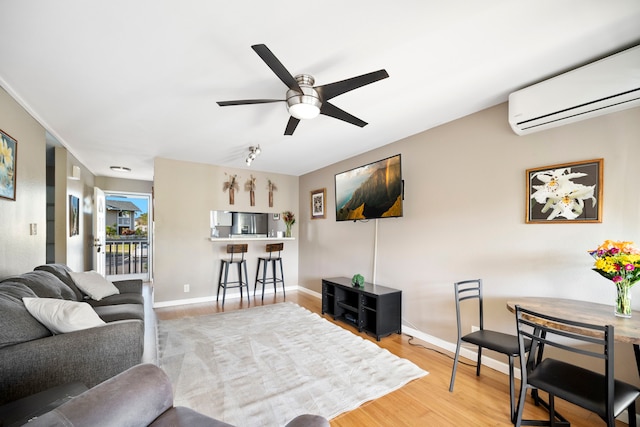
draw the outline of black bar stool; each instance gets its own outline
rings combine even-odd
[[[283,294],[285,297],[285,288],[281,252],[283,249],[283,243],[275,243],[271,244],[266,244],[266,248],[267,256],[258,257],[258,262],[254,287],[254,297],[258,283],[262,283],[262,300],[264,300],[264,295],[265,285],[269,283],[273,283],[274,289],[274,293],[275,295],[277,283],[282,283],[283,290]],[[267,277],[268,264],[271,264],[272,275],[271,277]],[[276,270],[276,263],[279,263],[280,269],[280,278],[277,277]],[[262,264],[262,279],[259,278],[260,268]],[[277,255],[273,254],[277,251]]]
[[[229,259],[221,259],[221,264],[216,299],[217,302],[221,287],[223,291],[222,307],[224,307],[226,292],[227,288],[240,288],[240,297],[243,297],[242,287],[246,286],[248,301],[249,297],[248,278],[246,262],[244,255],[248,250],[248,244],[229,244],[226,248],[226,253],[231,254]],[[228,281],[229,267],[234,264],[237,266],[238,281]],[[237,254],[241,254],[239,258],[235,255]],[[243,278],[243,269],[244,271],[244,281]],[[224,274],[224,281],[223,278],[223,272]]]

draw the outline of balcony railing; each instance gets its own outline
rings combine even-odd
[[[106,266],[106,275],[113,275],[136,274],[144,274],[148,273],[148,267],[149,245],[147,237],[142,238],[139,236],[121,236],[117,238],[107,238],[105,244]]]

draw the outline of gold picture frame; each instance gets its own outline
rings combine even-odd
[[[324,219],[326,216],[326,188],[311,191],[310,197],[311,219]]]
[[[559,164],[537,168],[527,169],[526,174],[526,223],[602,223],[603,189],[603,158],[590,160]]]

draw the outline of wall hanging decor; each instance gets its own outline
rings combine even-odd
[[[237,181],[237,174],[232,175],[225,173],[225,175],[228,175],[228,179],[223,185],[223,191],[229,191],[229,205],[233,205],[235,201],[235,190],[239,190],[239,185]]]
[[[311,219],[324,219],[326,215],[325,210],[326,188],[311,191]]]
[[[17,141],[0,129],[0,198],[16,201],[16,180],[17,158]]]
[[[526,170],[527,187],[526,206],[526,223],[602,223],[603,169],[603,159],[592,160],[560,164]]]
[[[75,196],[69,195],[69,225],[70,233],[69,231],[70,236],[75,236],[79,234],[79,198]]]
[[[269,179],[268,180],[268,184],[267,189],[268,187],[269,201],[269,207],[273,207],[273,192],[277,190],[277,188],[274,182]]]
[[[255,206],[255,198],[256,178],[252,174],[245,184],[245,190],[250,192],[250,206]]]

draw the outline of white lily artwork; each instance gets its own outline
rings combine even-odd
[[[598,201],[601,197],[601,183],[602,159],[578,164],[562,165],[548,169],[527,170],[527,174],[529,182],[528,207],[527,222],[546,222],[554,220],[600,222],[600,211]]]

